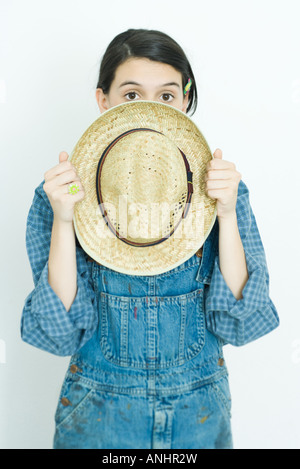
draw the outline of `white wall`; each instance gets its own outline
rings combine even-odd
[[[33,288],[31,272],[25,248],[25,224],[35,187],[41,182],[45,171],[57,163],[59,151],[65,150],[70,153],[82,133],[99,115],[94,93],[101,56],[114,36],[130,27],[159,29],[173,36],[183,47],[191,60],[198,81],[199,109],[194,117],[212,149],[221,147],[225,159],[235,162],[250,190],[252,203],[266,251],[271,280],[271,296],[280,313],[281,325],[275,332],[243,348],[226,347],[225,354],[229,368],[233,401],[233,428],[236,448],[300,448],[300,401],[299,396],[300,374],[300,310],[299,305],[300,225],[299,221],[300,123],[300,33],[299,28],[300,4],[298,0],[191,0],[184,3],[178,0],[142,2],[135,0],[51,0],[0,0],[0,146],[1,258],[0,361],[0,447],[12,449],[23,448],[51,448],[54,427],[53,418],[60,388],[69,358],[58,358],[21,342],[19,331],[20,317],[25,298]]]

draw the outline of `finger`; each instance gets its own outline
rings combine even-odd
[[[46,181],[46,182],[48,186],[53,188],[63,186],[66,184],[73,183],[71,182],[76,181],[80,180],[75,170],[71,169],[70,170],[62,172],[61,174],[56,174],[51,178],[49,177]]]
[[[70,169],[70,170],[64,172],[56,176],[54,180],[56,185],[60,186],[68,184],[75,182],[77,183],[79,181],[79,177],[74,169]]]
[[[228,180],[209,180],[206,182],[206,186],[207,190],[224,189],[226,189],[230,187],[230,185],[228,182]]]
[[[207,171],[205,175],[205,181],[212,180],[218,180],[222,179],[225,180],[232,179],[234,175],[233,171],[232,171],[228,169],[223,170],[225,169],[213,170],[211,169]]]
[[[61,163],[68,160],[69,156],[67,152],[63,151],[61,153],[60,151],[59,158],[59,163]]]
[[[76,171],[76,170],[72,163],[68,160],[60,163],[49,170],[44,174],[45,181],[48,181],[63,173],[67,171],[72,170]]]
[[[214,155],[213,153],[214,158],[218,159],[222,159],[223,155],[222,154],[222,150],[218,148],[217,148],[214,153]]]
[[[68,203],[76,203],[84,199],[85,195],[85,191],[84,191],[82,186],[80,184],[79,189],[80,190],[74,190],[74,189],[70,191],[70,187],[75,186],[72,184],[70,185],[68,185],[64,186],[64,187],[66,191],[63,196]]]
[[[236,168],[234,164],[234,163],[224,160],[216,158],[209,161],[206,166],[206,170],[224,170],[228,169],[235,170]]]
[[[85,195],[85,192],[83,191],[79,191],[78,193],[70,195],[69,193],[65,195],[66,198],[70,198],[68,199],[73,201],[72,202],[76,203],[84,199]]]
[[[80,181],[78,180],[71,183],[63,185],[64,188],[64,192],[65,194],[69,194],[73,196],[78,194],[80,192],[84,192],[84,189]]]
[[[221,199],[225,197],[223,196],[227,196],[227,192],[224,192],[228,190],[229,189],[220,188],[222,189],[209,189],[206,191],[208,196],[213,199]]]

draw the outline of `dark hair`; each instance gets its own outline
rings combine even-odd
[[[189,100],[187,110],[187,114],[190,110],[192,114],[196,111],[197,105],[197,91],[196,84],[193,72],[185,53],[178,43],[166,34],[162,32],[154,30],[138,29],[129,29],[114,38],[107,48],[101,62],[97,88],[101,88],[106,95],[109,91],[115,76],[116,69],[130,57],[146,58],[158,62],[164,63],[172,66],[182,74],[182,82],[183,90],[187,83],[190,77],[192,81],[192,86],[189,93]]]

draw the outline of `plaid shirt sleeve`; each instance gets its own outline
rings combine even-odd
[[[48,264],[53,218],[53,211],[47,196],[43,189],[43,181],[37,188],[28,214],[26,232],[26,247],[32,271],[35,289],[26,298],[21,320],[21,336],[24,341],[32,345],[54,354],[64,356],[73,355],[91,337],[97,325],[97,310],[95,304],[95,295],[92,285],[90,268],[91,263],[87,262],[85,253],[80,247],[76,247],[77,271],[77,294],[68,312],[59,298],[48,283]]]
[[[256,221],[249,202],[249,193],[245,184],[241,181],[239,187],[236,210],[239,230],[244,249],[249,277],[242,293],[242,299],[236,300],[221,274],[219,263],[219,256],[216,256],[210,286],[205,300],[207,329],[222,339],[224,343],[229,343],[236,346],[241,346],[257,339],[270,332],[280,324],[276,309],[269,296],[269,275],[263,246],[257,226]]]

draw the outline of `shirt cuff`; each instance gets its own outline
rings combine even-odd
[[[249,277],[243,290],[241,299],[237,300],[226,283],[219,266],[219,257],[216,256],[214,268],[209,291],[206,301],[206,308],[210,311],[226,311],[235,318],[243,318],[252,311],[264,306],[269,302],[269,295],[265,271],[255,260],[255,259],[246,254],[248,273]]]
[[[93,298],[90,294],[87,298],[86,280],[77,272],[77,291],[76,296],[68,312],[64,305],[52,288],[48,282],[48,260],[43,269],[40,277],[33,294],[31,301],[31,312],[37,319],[41,328],[45,331],[50,331],[53,338],[72,334],[77,330],[88,330],[92,328],[94,324],[96,315],[93,305]]]
[[[208,290],[205,302],[206,310],[206,323],[209,330],[220,338],[226,343],[238,346],[244,345],[270,332],[279,325],[279,320],[277,312],[269,297],[268,278],[268,273],[263,265],[245,251],[249,278],[242,292],[242,298],[237,300],[226,283],[220,270],[218,255],[216,258],[211,283]]]

